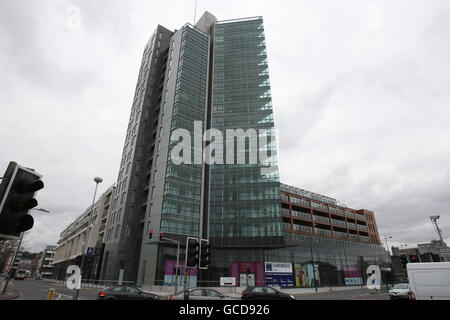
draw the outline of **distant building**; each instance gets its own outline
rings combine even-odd
[[[450,261],[450,251],[448,247],[439,240],[433,240],[429,243],[417,244],[417,247],[409,248],[404,248],[392,247],[392,252],[393,256],[406,256],[409,263],[410,262],[443,262]]]
[[[104,234],[106,225],[108,220],[111,197],[115,189],[115,185],[111,185],[100,197],[93,206],[88,207],[85,212],[81,215],[73,222],[60,234],[60,238],[54,251],[53,260],[51,264],[54,268],[53,277],[61,280],[65,279],[68,265],[81,265],[83,244],[86,238],[86,246],[84,266],[82,273],[84,279],[98,279],[101,266],[104,246]],[[88,233],[88,226],[89,228],[89,236]]]
[[[55,253],[56,246],[50,245],[48,245],[43,251],[38,266],[37,273],[37,277],[40,279],[52,279],[53,277],[54,265],[52,265],[54,253]]]

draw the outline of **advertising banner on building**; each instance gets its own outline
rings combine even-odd
[[[362,285],[363,283],[363,279],[362,279],[360,270],[359,266],[355,265],[353,266],[344,266],[344,280],[346,285]]]
[[[164,283],[165,286],[174,286],[176,282],[176,274],[175,270],[176,266],[176,260],[166,260],[165,270]],[[194,287],[197,286],[197,279],[198,271],[195,267],[194,269],[189,268],[189,272],[187,282],[190,287]],[[180,261],[179,264],[181,267],[181,273],[178,277],[178,285],[179,287],[183,286],[184,282],[185,269],[184,268],[184,261]]]
[[[295,283],[296,287],[315,287],[315,285],[319,286],[321,285],[319,268],[319,264],[301,264],[295,263],[294,265]]]
[[[232,262],[230,268],[231,277],[235,277],[236,285],[242,287],[246,287],[252,285],[263,286],[265,285],[264,276],[264,262]]]
[[[265,280],[267,285],[286,287],[293,287],[294,283],[292,265],[291,263],[269,262],[265,262],[264,267],[265,265]]]

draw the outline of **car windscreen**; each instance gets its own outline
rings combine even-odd
[[[394,286],[394,289],[409,289],[409,285],[407,284],[398,284]]]

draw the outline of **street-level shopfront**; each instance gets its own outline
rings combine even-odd
[[[365,285],[367,277],[366,272],[368,265],[378,265],[382,270],[390,267],[390,260],[388,252],[380,245],[367,244],[329,239],[304,237],[306,238],[289,239],[284,247],[272,249],[212,249],[212,262],[207,271],[197,270],[191,270],[187,278],[190,286],[220,286],[220,279],[225,277],[234,279],[233,283],[237,286],[268,285],[284,287],[308,287]],[[175,281],[174,261],[168,259],[165,263],[164,285],[173,285]],[[180,285],[183,277],[178,278]],[[384,279],[390,275],[383,274]],[[181,274],[185,275],[183,269]]]

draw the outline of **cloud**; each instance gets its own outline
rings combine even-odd
[[[44,176],[45,188],[39,192],[39,206],[50,210],[52,214],[34,213],[36,226],[26,234],[26,246],[32,250],[41,250],[45,244],[56,244],[61,231],[90,205],[95,186],[92,177],[101,176],[104,180],[97,191],[99,195],[116,181],[132,101],[144,45],[158,24],[174,30],[208,10],[221,20],[262,15],[264,20],[275,121],[280,131],[279,165],[282,182],[334,197],[352,207],[374,210],[380,233],[393,235],[392,243],[408,242],[411,246],[437,237],[428,216],[441,213],[440,227],[448,238],[450,227],[450,200],[448,195],[450,176],[450,112],[448,106],[450,99],[450,22],[448,1],[280,1],[197,1],[197,14],[194,1],[149,2],[141,0],[125,1],[24,1],[0,1],[0,104],[0,170],[5,170],[10,160],[34,168]]]

